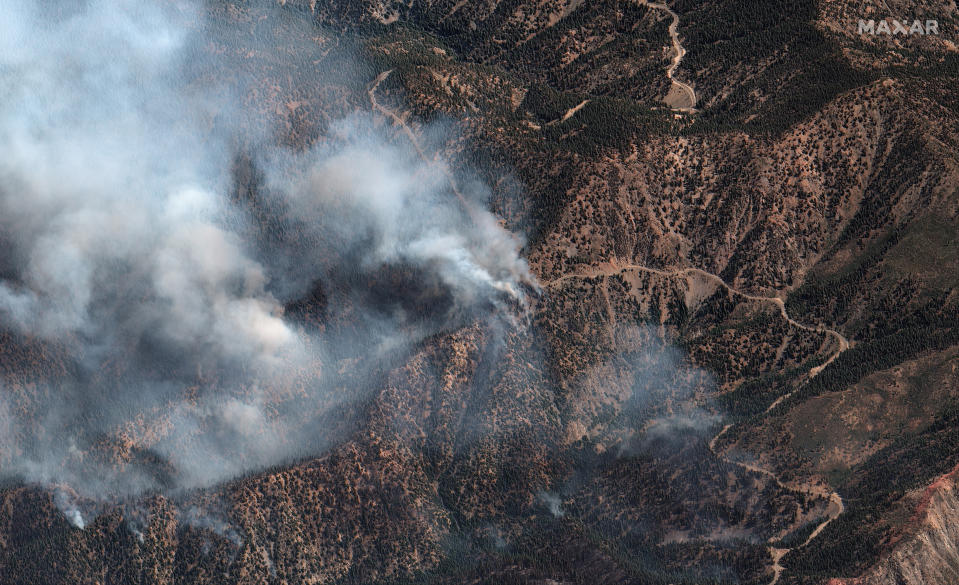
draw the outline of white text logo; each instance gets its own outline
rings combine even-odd
[[[911,21],[907,20],[885,19],[877,21],[873,20],[864,20],[860,19],[858,23],[858,30],[859,34],[865,34],[876,35],[883,34],[892,36],[927,35],[939,35],[938,20],[925,20],[924,22],[917,19]]]

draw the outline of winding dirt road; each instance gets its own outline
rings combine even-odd
[[[783,319],[796,328],[810,332],[824,334],[831,337],[837,342],[838,348],[824,363],[811,369],[809,373],[810,378],[815,377],[836,359],[838,355],[849,348],[849,341],[838,331],[820,326],[809,326],[801,323],[789,316],[782,298],[751,295],[740,291],[724,281],[718,276],[698,268],[693,267],[670,270],[663,270],[635,264],[620,265],[614,262],[610,262],[588,268],[578,272],[564,275],[547,283],[546,287],[571,279],[587,278],[602,276],[608,276],[630,270],[640,271],[655,274],[669,278],[691,274],[696,274],[714,282],[735,295],[753,301],[774,303],[777,307]],[[766,412],[770,411],[791,394],[786,394],[768,407]]]
[[[698,268],[682,268],[667,270],[658,269],[636,264],[619,264],[614,261],[592,266],[557,278],[547,283],[544,287],[549,288],[568,280],[611,276],[627,271],[634,270],[671,278],[682,276],[687,277],[692,274],[705,278],[721,286],[731,293],[747,300],[777,304],[781,317],[792,326],[806,331],[824,334],[833,338],[837,345],[835,352],[821,365],[810,369],[807,381],[820,373],[827,367],[843,352],[849,348],[849,341],[838,331],[820,326],[809,326],[796,321],[788,313],[782,298],[758,296],[745,293],[728,284],[718,276]],[[774,576],[769,585],[776,585],[785,569],[780,560],[794,548],[805,547],[823,532],[828,525],[845,511],[843,500],[837,492],[826,492],[820,487],[813,485],[787,485],[774,472],[752,464],[731,459],[716,449],[716,444],[734,425],[728,424],[709,441],[709,450],[720,460],[771,478],[782,489],[819,497],[828,496],[830,502],[827,508],[825,520],[819,524],[800,546],[789,548],[778,548],[772,545],[776,538],[769,539],[768,550],[772,559]],[[768,413],[797,390],[776,399],[764,412]]]
[[[849,341],[838,331],[818,326],[809,326],[798,322],[789,316],[783,300],[778,297],[756,296],[739,291],[714,274],[693,267],[664,270],[636,264],[621,265],[614,262],[608,262],[573,273],[566,274],[546,283],[544,288],[549,288],[568,280],[603,276],[608,277],[625,271],[634,270],[655,274],[669,278],[694,274],[713,281],[735,295],[752,301],[773,303],[778,306],[780,314],[790,325],[806,331],[820,333],[833,337],[837,343],[837,349],[822,365],[812,368],[809,373],[810,380],[831,364],[841,353],[849,348]],[[372,108],[386,116],[402,129],[421,159],[428,165],[437,165],[436,161],[427,156],[410,126],[398,115],[380,104],[376,98],[376,92],[381,83],[388,78],[392,70],[383,71],[375,80],[368,91]],[[727,425],[709,441],[709,448],[717,458],[752,472],[770,477],[780,488],[818,496],[825,495],[822,489],[815,486],[788,486],[772,471],[747,463],[730,459],[716,450],[715,446],[719,439],[726,434],[733,425]],[[675,80],[672,75],[685,52],[679,43],[676,29],[679,20],[677,15],[664,5],[649,3],[650,7],[667,10],[673,17],[673,23],[669,26],[676,53],[667,74],[674,83],[684,87],[695,105],[695,93],[691,87]],[[804,547],[812,541],[834,520],[844,512],[844,505],[839,493],[833,492],[828,494],[830,501],[826,518],[799,547]],[[774,579],[768,585],[777,585],[784,570],[780,560],[793,548],[775,548],[770,538],[769,552],[773,562]],[[472,208],[460,192],[452,175],[445,165],[439,165],[449,182],[451,189],[472,215]],[[789,393],[777,399],[764,412],[770,412],[793,393]],[[584,102],[567,112],[566,118],[571,117],[588,102]]]
[[[643,0],[637,0],[638,4],[647,6],[652,9],[666,12],[672,19],[668,29],[672,44],[673,55],[670,64],[665,71],[672,84],[672,88],[664,101],[675,110],[690,113],[696,112],[697,96],[692,86],[675,78],[675,74],[686,52],[680,41],[678,30],[680,19],[677,13],[664,3],[656,3]]]

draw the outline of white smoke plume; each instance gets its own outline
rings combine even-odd
[[[460,201],[450,193],[449,179],[441,168],[419,159],[413,149],[400,149],[387,142],[366,117],[354,116],[332,125],[331,132],[341,139],[334,147],[322,147],[288,161],[272,160],[265,164],[273,170],[270,182],[273,191],[282,193],[293,214],[306,223],[306,231],[325,244],[344,249],[364,248],[360,268],[371,269],[380,264],[410,264],[427,267],[455,294],[461,303],[472,304],[500,297],[505,300],[522,300],[521,284],[535,286],[526,264],[518,259],[522,240],[501,227],[493,216],[469,200]],[[479,200],[485,193],[476,193],[472,197]]]
[[[566,513],[563,507],[563,501],[560,495],[552,492],[542,491],[537,494],[537,499],[550,513],[553,517],[560,518],[564,517]]]
[[[709,372],[691,363],[681,349],[669,344],[655,327],[629,325],[616,330],[620,348],[616,355],[584,372],[573,384],[574,395],[597,396],[617,405],[615,416],[610,420],[604,413],[588,410],[591,401],[569,400],[577,418],[597,421],[592,433],[602,435],[617,445],[616,453],[627,456],[653,449],[670,450],[692,437],[703,437],[723,420],[710,396],[715,391],[715,381]]]
[[[195,75],[199,62],[210,70],[229,69],[202,51],[210,29],[201,4],[94,0],[74,5],[13,0],[0,21],[0,140],[6,147],[0,168],[0,331],[20,343],[40,344],[61,366],[26,384],[12,380],[0,387],[0,476],[62,488],[62,507],[78,525],[84,519],[74,500],[108,501],[154,491],[170,492],[209,485],[320,451],[338,437],[332,421],[369,393],[379,370],[421,338],[474,316],[523,304],[523,291],[533,281],[519,253],[522,243],[477,203],[454,197],[444,174],[416,158],[412,148],[391,140],[366,116],[353,116],[333,125],[328,139],[306,153],[270,145],[269,123],[244,107],[234,90]],[[253,160],[266,174],[261,203],[270,209],[273,232],[232,194],[236,144],[253,145]],[[300,322],[285,309],[319,285],[327,292],[329,322],[320,328]]]

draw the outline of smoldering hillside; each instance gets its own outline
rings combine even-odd
[[[669,345],[691,332],[722,326],[692,305],[680,279],[579,275],[576,266],[535,294],[518,239],[485,210],[487,187],[455,170],[465,201],[453,193],[439,154],[427,164],[394,121],[370,112],[369,85],[396,67],[376,96],[410,123],[429,156],[518,137],[487,105],[490,97],[523,108],[498,68],[457,63],[438,41],[398,24],[357,39],[313,25],[305,7],[240,2],[164,3],[153,9],[120,1],[42,10],[22,4],[4,22],[0,131],[14,153],[0,164],[0,397],[0,583],[124,583],[417,582],[547,582],[652,582],[745,581],[761,572],[766,540],[783,535],[817,507],[767,477],[715,457],[710,442],[721,425],[712,363]],[[503,206],[503,180],[489,176],[497,206],[514,226],[535,201],[563,196],[563,183],[522,187],[529,174],[514,180],[516,199]],[[541,153],[522,146],[490,158],[505,175],[531,157],[537,169],[564,169],[567,159],[532,133]],[[439,111],[462,116],[467,139],[449,138],[454,126],[422,122]],[[571,248],[544,241],[530,248],[563,256]],[[435,96],[463,98],[461,110],[444,108]],[[715,290],[710,300],[731,310],[736,301]],[[584,199],[613,197],[613,190],[594,189]]]
[[[212,41],[233,34],[206,20],[202,5],[185,3],[146,6],[125,0],[109,0],[71,7],[14,1],[0,25],[0,138],[7,147],[0,165],[0,323],[6,343],[35,358],[43,373],[13,376],[0,394],[0,470],[3,476],[54,487],[65,494],[98,501],[205,486],[251,471],[320,452],[334,440],[350,406],[368,396],[382,372],[425,337],[473,319],[499,319],[521,307],[531,277],[519,253],[523,241],[501,228],[482,206],[485,195],[478,187],[466,203],[453,196],[444,171],[394,143],[364,114],[329,121],[309,146],[292,146],[277,137],[289,134],[263,106],[269,86],[245,70],[226,83],[211,71],[237,71],[230,55],[207,50]],[[286,39],[253,34],[259,43],[296,43],[297,61],[285,64],[292,79],[315,80],[352,66],[347,49],[333,67],[310,38],[317,33],[291,25]],[[305,315],[297,308],[308,299],[323,298],[321,314]],[[255,196],[238,184],[238,160],[256,185]],[[263,7],[263,15],[290,20],[281,10]]]

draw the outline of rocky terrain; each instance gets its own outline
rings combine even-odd
[[[349,281],[322,281],[283,309],[302,326],[337,332],[360,328],[359,295],[444,324],[399,358],[385,364],[346,352],[334,363],[341,387],[372,379],[370,394],[333,408],[314,404],[301,424],[328,427],[330,439],[298,458],[208,487],[94,501],[75,495],[88,520],[81,529],[62,513],[56,497],[72,488],[5,479],[0,492],[0,584],[154,583],[558,583],[949,584],[959,579],[957,472],[959,461],[959,64],[955,3],[927,2],[908,8],[940,19],[939,37],[864,39],[849,29],[855,19],[879,17],[885,7],[845,1],[758,2],[681,0],[671,3],[684,53],[676,69],[669,13],[645,2],[289,0],[277,7],[209,0],[203,10],[222,27],[205,48],[231,66],[194,71],[196,84],[224,83],[250,108],[277,129],[274,140],[298,150],[335,140],[336,121],[356,111],[370,113],[394,145],[443,170],[451,199],[466,200],[474,183],[488,186],[481,198],[508,230],[526,237],[522,252],[535,279],[519,301],[465,317],[441,312],[445,297],[398,265]],[[44,401],[46,384],[67,378],[75,367],[59,344],[0,330],[1,387],[25,413]],[[244,144],[237,144],[230,193],[267,234],[282,216],[268,204],[269,184]],[[118,468],[146,457],[168,421],[147,416],[98,444],[96,454]],[[309,368],[286,373],[268,399],[282,406],[321,375]],[[695,92],[695,105],[668,98],[677,79]],[[97,374],[121,379],[131,365],[119,363]],[[217,374],[198,375],[197,386],[217,384]],[[0,447],[0,469],[18,455]]]

